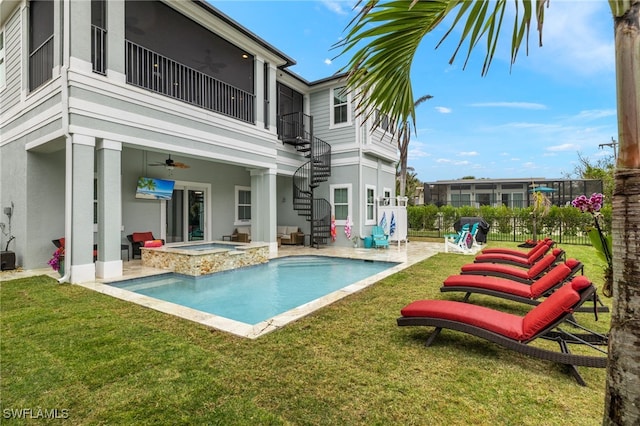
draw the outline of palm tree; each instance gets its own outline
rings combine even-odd
[[[400,188],[399,195],[404,198],[407,184],[407,171],[408,151],[412,130],[411,123],[407,120],[401,122],[398,134],[398,148],[400,155],[400,163],[399,161],[400,169],[399,178]],[[426,94],[414,102],[414,109],[427,100],[432,98],[433,96]],[[414,126],[412,131],[416,131],[415,126]]]
[[[410,69],[418,44],[451,13],[457,11],[444,38],[449,36],[454,27],[461,26],[462,34],[458,46],[451,58],[451,63],[464,43],[468,42],[467,59],[480,40],[486,39],[486,53],[482,71],[483,76],[488,72],[496,47],[507,5],[512,3],[515,8],[511,49],[511,63],[514,63],[525,36],[527,49],[531,21],[535,18],[541,43],[545,9],[549,4],[548,0],[477,0],[473,1],[457,0],[389,1],[361,0],[356,7],[363,6],[349,26],[346,37],[339,45],[344,53],[353,53],[347,67],[349,74],[349,88],[360,88],[367,96],[359,99],[357,106],[369,109],[374,107],[395,120],[395,127],[409,119],[415,127],[415,110],[410,75]],[[604,424],[628,425],[640,423],[640,359],[639,350],[640,344],[640,214],[640,0],[608,0],[614,21],[619,153],[616,165],[612,223],[614,280],[613,289],[614,302],[611,323],[605,404]]]

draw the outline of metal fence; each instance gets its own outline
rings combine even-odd
[[[52,35],[46,40],[29,55],[29,90],[33,91],[52,78],[54,39]]]
[[[536,221],[535,228],[537,238],[549,237],[560,244],[591,245],[587,230],[594,225],[593,218],[587,214],[570,220],[564,220],[560,218],[543,218]],[[509,216],[492,220],[487,235],[487,241],[521,242],[534,238],[534,222],[531,218],[526,219],[516,216]],[[445,234],[455,233],[454,223],[455,219],[447,219],[439,215],[430,229],[421,229],[409,228],[408,233],[409,237],[443,238]],[[610,225],[604,224],[605,231],[610,229]]]

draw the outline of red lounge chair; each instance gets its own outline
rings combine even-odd
[[[595,295],[595,288],[585,276],[579,276],[564,285],[523,317],[468,303],[446,300],[424,300],[416,301],[403,308],[397,322],[398,326],[427,326],[436,328],[426,341],[426,345],[430,346],[443,328],[459,331],[479,337],[524,354],[566,365],[579,384],[586,385],[576,367],[580,366],[601,368],[605,368],[607,363],[606,351],[599,349],[594,345],[607,345],[607,337],[582,328],[586,333],[574,334],[558,327],[564,322],[572,323],[569,318],[575,310]],[[597,356],[575,355],[569,352],[568,344],[585,344],[601,353]],[[533,341],[540,338],[558,341],[560,352],[528,345]]]
[[[535,280],[539,278],[553,265],[560,260],[564,254],[563,249],[554,249],[552,253],[545,256],[537,262],[529,269],[503,264],[493,263],[472,263],[461,266],[461,275],[479,275],[501,277],[520,282],[530,284]]]
[[[520,250],[504,248],[486,248],[482,250],[482,254],[507,254],[519,256],[524,257],[530,257],[533,252],[542,245],[547,245],[551,248],[555,244],[551,238],[547,238],[538,241],[529,251],[525,252]]]
[[[541,298],[548,295],[583,269],[583,264],[575,259],[568,259],[564,263],[558,264],[537,280],[529,284],[503,278],[488,276],[466,275],[452,275],[445,280],[440,290],[442,292],[466,292],[463,301],[467,302],[472,293],[483,294],[538,306]],[[609,312],[609,308],[598,299],[597,312]],[[594,308],[585,306],[576,310],[580,312],[592,312]]]
[[[65,239],[66,238],[62,237],[61,238],[53,240],[52,241],[55,247],[60,248],[65,248]],[[93,261],[95,262],[97,259],[97,245],[94,244],[93,253]]]
[[[496,263],[511,264],[517,266],[530,267],[546,254],[551,248],[551,244],[545,243],[537,245],[528,256],[517,255],[506,253],[482,253],[475,257],[474,262],[477,263]]]

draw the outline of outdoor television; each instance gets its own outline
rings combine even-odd
[[[171,200],[174,187],[175,181],[171,180],[167,180],[145,177],[139,177],[137,183],[136,198],[152,200]]]

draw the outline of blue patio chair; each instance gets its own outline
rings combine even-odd
[[[384,232],[382,227],[376,225],[372,227],[372,247],[376,248],[381,247],[389,247],[388,236]]]

